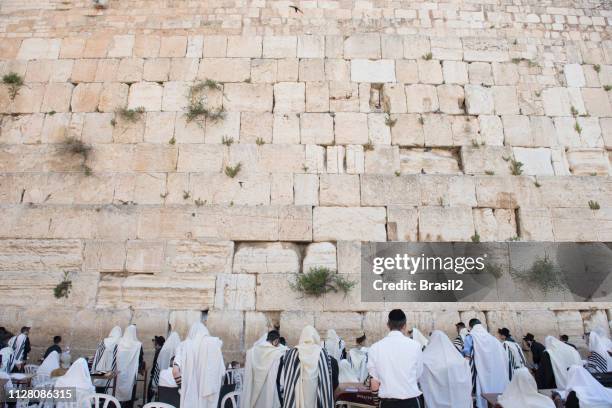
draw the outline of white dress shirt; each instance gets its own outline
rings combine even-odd
[[[367,367],[370,375],[381,383],[378,395],[382,398],[407,399],[418,397],[422,394],[418,387],[417,382],[423,372],[423,360],[421,344],[403,335],[400,331],[395,330],[390,332],[386,337],[372,345],[369,350]]]

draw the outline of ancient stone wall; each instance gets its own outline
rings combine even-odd
[[[0,75],[16,72],[25,82],[12,99],[10,85],[0,84],[0,322],[13,330],[31,321],[33,344],[42,348],[56,332],[81,353],[89,352],[114,324],[137,323],[145,345],[153,334],[164,334],[169,322],[184,334],[188,323],[205,316],[212,332],[224,339],[226,359],[237,358],[268,328],[277,324],[292,343],[307,322],[322,330],[332,327],[349,339],[364,330],[373,341],[384,333],[384,312],[394,304],[361,303],[358,287],[346,298],[338,294],[303,299],[289,288],[287,277],[320,264],[357,279],[359,271],[359,241],[470,241],[477,233],[481,241],[612,241],[612,41],[612,10],[609,1],[524,1],[484,0],[439,2],[384,0],[294,1],[152,1],[110,1],[106,9],[95,9],[90,1],[0,1]],[[518,336],[530,330],[537,335],[567,333],[575,343],[595,324],[608,325],[612,317],[611,303],[403,304],[411,322],[426,332],[436,327],[451,333],[455,322],[478,315],[492,328],[508,325]],[[52,290],[66,274],[74,284],[69,298],[55,299]]]

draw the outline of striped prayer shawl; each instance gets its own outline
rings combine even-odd
[[[25,336],[21,342],[19,342],[21,335],[14,336],[14,340],[11,345],[14,351],[13,356],[13,366],[18,363],[22,362],[24,356],[25,350],[26,341],[25,340]]]
[[[527,366],[526,360],[522,351],[520,347],[517,343],[509,341],[504,341],[503,346],[506,351],[508,355],[508,369],[509,379],[512,380],[514,371]],[[512,350],[513,347],[515,351]]]
[[[101,341],[98,345],[94,358],[94,362],[93,362],[91,371],[92,373],[96,372],[96,368],[101,359],[102,356],[105,350],[105,346],[104,341]]]
[[[282,400],[282,408],[294,408],[296,405],[296,386],[300,380],[301,372],[299,357],[299,351],[296,347],[287,352],[284,358],[284,363],[281,380],[283,393]],[[333,393],[332,376],[331,359],[324,348],[322,349],[320,355],[318,363],[318,370],[317,406],[312,408],[333,408]]]
[[[457,337],[453,339],[453,344],[459,351],[459,352],[463,354],[464,342],[461,336],[457,336]]]
[[[591,354],[587,358],[587,363],[586,367],[589,372],[594,373],[607,373],[607,361],[605,357],[596,352],[592,351],[591,350]]]

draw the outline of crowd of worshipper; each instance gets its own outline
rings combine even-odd
[[[457,336],[450,338],[440,330],[425,334],[415,327],[407,327],[407,317],[401,309],[389,312],[387,324],[389,332],[384,338],[370,345],[365,334],[355,339],[356,346],[347,350],[346,342],[333,330],[328,330],[323,340],[313,326],[304,327],[295,346],[289,346],[278,330],[271,330],[255,342],[247,352],[244,368],[233,360],[226,369],[220,339],[211,335],[203,322],[194,323],[183,342],[176,331],[152,339],[155,352],[149,381],[146,385],[144,401],[159,401],[186,408],[332,408],[348,394],[364,395],[361,405],[384,408],[612,408],[612,388],[608,388],[612,367],[612,345],[608,328],[596,328],[585,335],[590,353],[584,361],[567,336],[546,336],[542,344],[528,332],[519,343],[507,328],[500,328],[493,336],[477,318],[456,324]],[[142,344],[138,339],[136,325],[130,325],[123,331],[117,326],[99,343],[93,356],[66,363],[61,336],[55,336],[43,356],[32,385],[47,384],[52,376],[54,387],[75,387],[78,397],[96,392],[115,395],[124,408],[135,407],[137,379],[144,369]],[[10,374],[23,371],[31,353],[29,337],[30,327],[23,327],[17,336],[0,327],[0,378],[9,379],[4,387],[11,387]],[[220,405],[225,395],[234,395],[235,405]],[[116,372],[116,381],[95,374]],[[531,359],[526,358],[524,351],[531,353]]]

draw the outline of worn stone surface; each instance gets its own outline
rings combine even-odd
[[[612,241],[610,163],[612,151],[612,59],[609,10],[598,5],[495,2],[301,2],[297,11],[282,2],[169,2],[145,1],[125,3],[111,2],[101,11],[86,2],[4,2],[0,10],[0,76],[15,72],[25,83],[16,89],[0,83],[0,320],[8,322],[32,321],[34,354],[54,335],[60,332],[79,355],[88,355],[114,324],[138,323],[141,339],[164,333],[169,322],[185,336],[190,324],[202,318],[224,342],[225,359],[243,359],[243,353],[267,329],[278,326],[292,345],[305,323],[323,330],[335,326],[349,341],[363,330],[373,342],[385,333],[385,311],[394,306],[410,309],[409,322],[426,332],[438,327],[452,335],[456,321],[478,315],[490,329],[508,325],[517,337],[529,331],[541,337],[564,328],[575,344],[594,325],[610,327],[610,304],[399,304],[361,302],[359,281],[350,293],[303,299],[291,289],[290,280],[313,265],[324,265],[358,282],[361,241],[469,241],[477,234],[481,241]],[[74,287],[68,299],[55,299],[52,292],[66,272]]]

